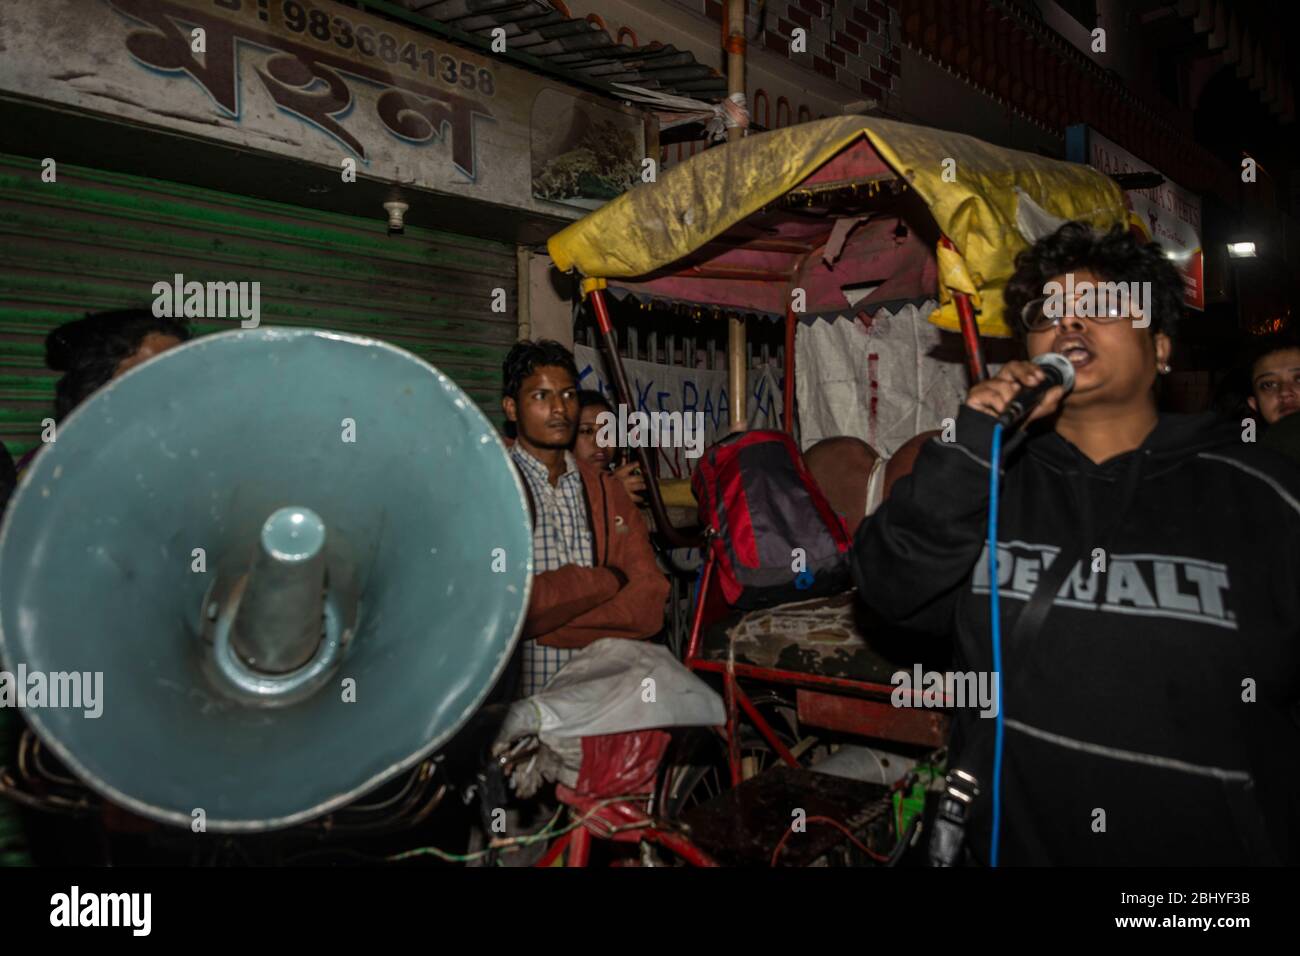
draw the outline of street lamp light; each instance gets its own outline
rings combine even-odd
[[[1257,258],[1257,250],[1255,241],[1242,238],[1226,243],[1232,280],[1233,297],[1235,301],[1237,317],[1237,326],[1239,331],[1245,329],[1244,319],[1245,311],[1241,293],[1241,282],[1240,273],[1243,268],[1251,268],[1239,260]]]

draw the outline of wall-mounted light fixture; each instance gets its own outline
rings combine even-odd
[[[384,202],[383,207],[387,213],[388,231],[390,235],[404,233],[404,216],[409,208],[408,203],[397,201]]]

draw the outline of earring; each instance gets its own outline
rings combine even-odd
[[[1158,372],[1161,374],[1169,374],[1171,371],[1171,366],[1167,363],[1158,367]]]

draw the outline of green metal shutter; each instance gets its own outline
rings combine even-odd
[[[450,376],[497,422],[501,361],[517,335],[515,246],[410,226],[403,235],[389,237],[382,218],[360,219],[167,182],[58,164],[57,183],[42,183],[37,161],[0,153],[0,435],[15,458],[40,442],[40,420],[52,415],[55,375],[44,368],[44,336],[54,326],[93,310],[153,306],[152,285],[181,273],[187,281],[259,281],[261,324],[303,326],[357,333],[389,341],[422,357]],[[190,320],[199,334],[239,327],[236,319]],[[492,312],[494,289],[504,289],[506,312]]]

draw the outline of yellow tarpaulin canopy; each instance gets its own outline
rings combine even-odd
[[[973,294],[982,334],[1006,336],[1012,333],[1002,316],[1002,289],[1013,270],[1015,255],[1029,245],[1017,223],[1039,226],[1054,220],[1083,220],[1101,230],[1127,223],[1123,193],[1112,179],[1089,167],[991,145],[969,136],[877,118],[850,116],[815,121],[748,137],[705,152],[664,172],[657,182],[639,185],[556,234],[548,242],[549,253],[561,271],[577,270],[588,277],[633,278],[661,269],[694,251],[797,186],[862,135],[866,137],[884,162],[925,201],[941,230],[953,242],[956,251],[939,249],[940,309],[931,314],[931,322],[955,331],[960,327],[950,298],[953,290]]]

